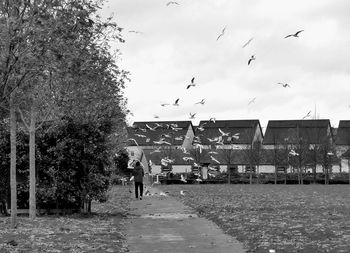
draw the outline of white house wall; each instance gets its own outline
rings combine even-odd
[[[194,136],[194,132],[192,127],[190,126],[189,126],[185,137],[183,143],[182,147],[186,148],[188,151],[192,146],[192,144]]]

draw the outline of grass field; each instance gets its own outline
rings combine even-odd
[[[0,253],[15,252],[113,252],[125,252],[127,251],[124,233],[123,220],[126,216],[130,198],[129,188],[116,186],[112,188],[109,193],[110,199],[104,203],[92,203],[92,215],[87,215],[45,216],[39,217],[33,222],[26,217],[18,217],[18,225],[15,230],[10,227],[10,217],[0,217]]]
[[[161,185],[161,189],[180,200],[187,205],[192,207],[201,215],[215,222],[227,233],[235,237],[244,244],[249,252],[269,252],[269,249],[274,249],[277,253],[284,252],[350,252],[350,185],[345,185]],[[186,190],[186,196],[180,195],[180,190]]]

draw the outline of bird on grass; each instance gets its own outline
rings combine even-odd
[[[191,87],[195,87],[196,85],[194,81],[195,79],[195,78],[194,76],[191,80],[189,85],[187,85],[186,89],[189,89]]]
[[[247,46],[253,39],[254,38],[250,38],[242,47],[243,48]]]
[[[252,55],[250,59],[248,61],[248,65],[250,65],[250,63],[254,60],[256,60],[255,55]]]
[[[222,30],[219,36],[217,37],[216,41],[218,41],[224,34],[226,29],[226,25]]]
[[[300,37],[298,35],[305,30],[300,30],[296,32],[297,33],[287,35],[286,37],[285,35],[285,38],[294,37]]]
[[[186,191],[182,190],[180,190],[180,195],[185,196],[186,194],[184,193],[188,193]]]

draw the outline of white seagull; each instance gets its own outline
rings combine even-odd
[[[278,84],[282,85],[282,87],[287,88],[288,87],[292,87],[287,83],[283,83],[279,82]]]
[[[180,98],[176,99],[173,105],[175,106],[179,106],[178,101],[179,103],[179,99]]]
[[[221,134],[221,136],[229,136],[230,133],[228,131],[227,133],[223,132],[220,128],[218,129]]]
[[[183,160],[187,162],[189,161],[193,161],[195,160],[191,157],[183,157]]]
[[[254,98],[249,101],[248,105],[249,105],[255,102],[256,98],[255,96]]]
[[[146,136],[141,134],[135,134],[135,136],[142,138],[146,138]]]
[[[219,164],[221,163],[217,160],[217,159],[210,155],[210,159]]]
[[[248,61],[248,65],[250,65],[250,63],[254,60],[256,60],[255,55],[252,55],[250,59]]]
[[[286,38],[291,37],[300,37],[297,35],[300,35],[298,34],[302,32],[305,30],[300,30],[298,31],[294,34],[290,34],[284,37]]]
[[[311,111],[310,111],[301,119],[304,119],[311,116]]]
[[[253,39],[254,38],[250,38],[242,47],[243,48],[247,46]]]
[[[196,85],[194,82],[195,77],[194,76],[191,80],[191,82],[187,87],[186,89],[189,89],[191,87],[195,87]]]
[[[166,6],[173,5],[178,5],[180,4],[174,1],[171,1],[167,3]]]
[[[192,113],[194,114],[190,113],[190,115],[189,119],[195,119],[195,117],[196,113]]]
[[[220,35],[218,36],[216,40],[218,41],[220,38],[220,37],[224,35],[226,29],[226,25],[222,30]]]
[[[194,104],[200,104],[204,105],[205,103],[205,99],[202,99],[202,100]]]
[[[136,140],[132,138],[126,139],[129,141],[134,141],[137,146],[138,146],[138,144]]]

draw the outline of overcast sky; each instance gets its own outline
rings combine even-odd
[[[207,120],[213,116],[218,120],[241,119],[259,119],[262,126],[266,126],[269,120],[302,119],[310,110],[312,118],[330,119],[332,126],[337,127],[339,120],[350,120],[350,14],[350,0],[181,0],[167,6],[168,0],[109,0],[102,11],[105,18],[114,13],[114,21],[124,29],[122,33],[126,43],[112,45],[121,51],[121,58],[116,61],[123,69],[130,71],[131,82],[127,83],[125,95],[128,99],[128,107],[133,114],[129,121],[178,120],[189,120],[189,113],[196,113],[196,118],[192,122],[197,125],[200,120]],[[179,97],[179,106],[161,106],[162,102],[172,104]],[[197,86],[185,89],[193,76]],[[294,33],[303,30],[298,37],[285,38],[286,35]],[[253,54],[257,58],[248,65],[248,61]],[[194,104],[205,98],[205,105]],[[283,88],[279,83],[288,83],[290,87]],[[243,49],[243,46],[250,38],[254,39]],[[225,33],[217,40],[225,26]],[[255,97],[254,103],[247,104]],[[154,119],[155,114],[160,119]],[[128,32],[137,31],[142,33]]]

